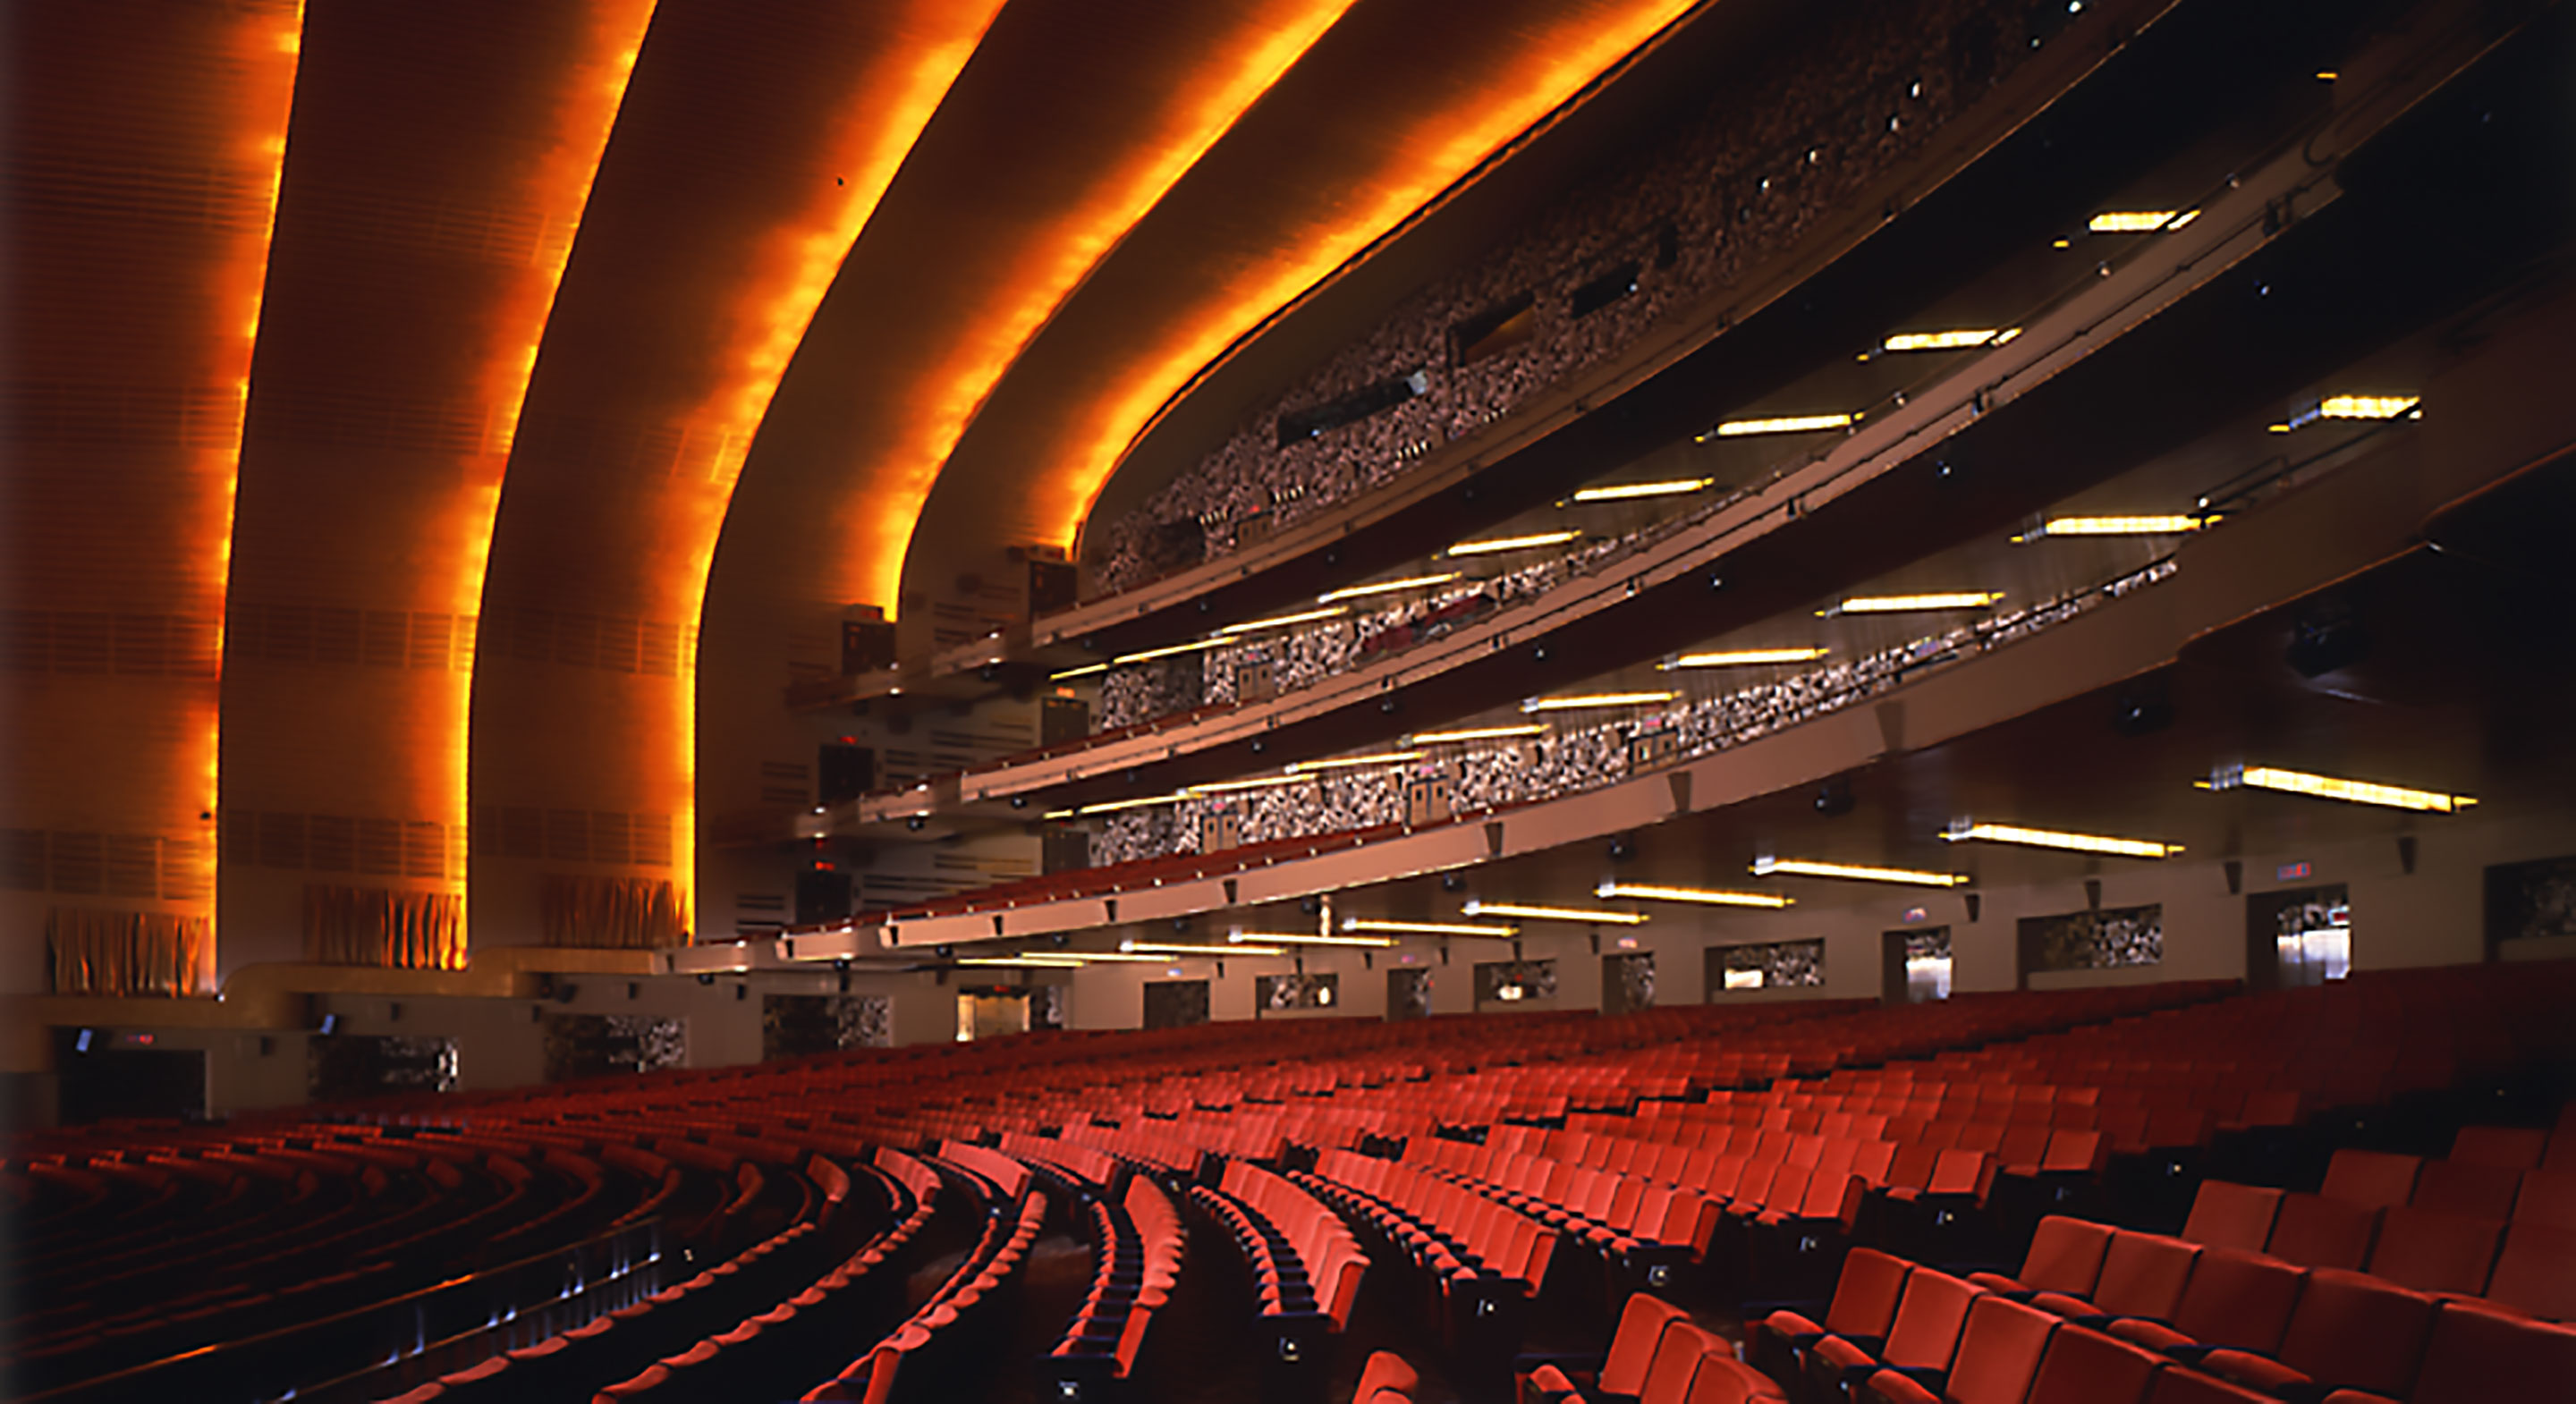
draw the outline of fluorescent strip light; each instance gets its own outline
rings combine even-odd
[[[1678,694],[1670,691],[1589,694],[1533,699],[1522,704],[1523,713],[1535,713],[1581,709],[1648,705],[1672,701]]]
[[[1049,681],[1057,681],[1106,672],[1111,665],[1104,662],[1054,673],[1049,676]]]
[[[2117,856],[2159,859],[2184,852],[2183,845],[2152,841],[2034,829],[2018,826],[1962,821],[1954,822],[1940,837],[1949,842],[1978,840]]]
[[[2436,813],[2453,813],[2472,807],[2478,802],[2473,796],[2436,792],[2267,767],[2227,767],[2214,772],[2200,787],[2218,791],[2245,786],[2338,801]]]
[[[2005,344],[2019,335],[2019,328],[1987,328],[1899,334],[1887,337],[1882,344],[1882,349],[1889,352],[1905,352],[1959,349]]]
[[[1843,614],[1913,612],[1984,608],[2004,598],[2003,591],[1986,592],[1958,592],[1876,597],[1860,597],[1847,599],[1832,607],[1816,612],[1818,618]]]
[[[1306,945],[1381,948],[1392,947],[1399,943],[1393,938],[1384,936],[1331,935],[1313,933],[1292,934],[1288,933],[1239,932],[1230,934],[1229,941],[1286,945]]]
[[[953,963],[964,966],[1019,966],[1043,968],[1079,968],[1087,962],[1077,957],[1062,955],[1033,954],[1017,956],[995,957],[958,957]]]
[[[1830,650],[1824,647],[1796,647],[1687,654],[1660,665],[1665,670],[1794,663],[1808,661],[1825,656]]]
[[[2078,537],[2179,534],[2200,530],[2209,519],[2186,515],[2117,515],[2111,516],[2075,516],[2050,518],[2029,537]]]
[[[1181,791],[1166,795],[1113,801],[1082,806],[1070,812],[1074,817],[1084,817],[1133,809],[1177,803],[1190,797],[1189,792]],[[1052,811],[1049,818],[1066,811]]]
[[[1259,956],[1274,956],[1288,954],[1284,948],[1258,944],[1189,944],[1122,941],[1119,948],[1122,952],[1160,956],[1222,957],[1230,955]]]
[[[1630,500],[1686,494],[1703,490],[1715,483],[1713,478],[1643,482],[1581,489],[1569,501],[1581,503]]]
[[[2319,403],[2319,415],[2324,418],[2339,419],[2383,420],[2395,418],[2412,410],[2420,403],[2420,398],[2412,396],[2376,396],[2347,394],[2327,397]]]
[[[1420,759],[1424,753],[1417,750],[1402,751],[1293,763],[1285,768],[1293,775],[1301,775],[1310,772],[1385,764],[1395,764]]]
[[[1459,572],[1444,573],[1340,589],[1318,596],[1316,601],[1319,605],[1411,589],[1432,587],[1460,579]]]
[[[1184,793],[1193,797],[1198,796],[1277,787],[1311,781],[1312,776],[1293,774],[1211,783],[1187,787]]]
[[[1751,867],[1753,875],[1765,876],[1777,874],[1872,881],[1919,886],[1956,887],[1968,884],[1972,879],[1960,874],[1854,865],[1808,860],[1784,859],[1766,856],[1756,858]]]
[[[1495,916],[1536,920],[1578,921],[1633,926],[1649,921],[1647,914],[1599,909],[1584,909],[1508,903],[1493,903],[1471,900],[1462,905],[1462,913],[1469,916]]]
[[[1124,665],[1187,653],[1203,651],[1228,645],[1232,640],[1221,638],[1214,638],[1179,644],[1118,656],[1111,660],[1114,665]]]
[[[1576,539],[1582,533],[1573,529],[1514,537],[1462,542],[1448,548],[1444,554],[1455,557],[1497,553],[1562,544]]]
[[[1700,442],[1712,437],[1732,437],[1810,432],[1844,428],[1853,423],[1856,417],[1848,413],[1774,417],[1727,421],[1716,425],[1709,433],[1699,436]]]
[[[1546,735],[1549,729],[1545,724],[1531,723],[1514,725],[1500,725],[1443,732],[1416,733],[1408,738],[1408,743],[1415,746]]]
[[[1349,611],[1342,607],[1327,607],[1227,626],[1218,631],[1222,635],[1233,635],[1318,621],[1345,616]]]
[[[1794,904],[1795,899],[1774,893],[1707,890],[1604,881],[1595,890],[1595,896],[1604,899],[1662,900],[1709,905],[1772,909],[1785,908]]]
[[[1495,938],[1508,938],[1518,934],[1518,928],[1510,925],[1480,925],[1353,918],[1342,923],[1345,932],[1381,932],[1393,934],[1438,935]]]
[[[2131,211],[2107,212],[2094,215],[2087,224],[2088,231],[2094,233],[2132,233],[2179,230],[2197,218],[2198,210],[2181,211]]]

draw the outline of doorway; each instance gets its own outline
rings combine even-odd
[[[107,1118],[202,1119],[207,1109],[206,1055],[203,1050],[151,1047],[154,1034],[93,1029],[55,1028],[54,1035],[60,1125],[79,1125]]]
[[[2352,920],[2347,888],[2343,883],[2249,895],[2247,902],[2247,987],[2258,990],[2310,987],[2345,978],[2351,966]]]
[[[1655,1002],[1655,965],[1652,951],[1602,955],[1602,1015],[1613,1016],[1642,1011],[1653,1007]]]
[[[1889,930],[1882,933],[1882,1003],[1891,1005],[1946,1000],[1951,994],[1952,958],[1950,927],[1942,926]]]
[[[1431,970],[1421,967],[1398,967],[1387,970],[1386,1016],[1390,1021],[1424,1018],[1431,1014]]]
[[[1029,988],[1024,986],[997,986],[962,989],[957,996],[956,1042],[971,1042],[1027,1033],[1031,1026]]]

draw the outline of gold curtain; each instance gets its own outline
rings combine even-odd
[[[212,927],[206,916],[56,907],[49,912],[47,931],[53,993],[116,996],[150,995],[177,996],[207,993],[211,987]]]
[[[463,969],[466,964],[461,895],[444,893],[353,888],[311,883],[305,888],[304,931],[306,958],[316,963],[414,969]]]
[[[674,883],[667,879],[599,877],[551,874],[545,877],[542,914],[545,941],[550,946],[632,949],[646,949],[688,945],[690,940]]]

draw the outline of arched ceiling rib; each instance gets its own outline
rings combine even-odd
[[[487,0],[424,8],[316,0],[307,16],[293,130],[256,360],[233,542],[223,808],[231,831],[252,833],[263,815],[320,814],[411,825],[420,847],[401,876],[461,888],[466,798],[466,718],[474,624],[501,476],[536,350],[653,3],[629,0],[542,6]],[[305,872],[244,873],[224,887],[226,923],[265,940],[294,930]],[[315,624],[363,617],[365,648],[314,647]],[[280,851],[260,866],[300,871],[311,860]]]
[[[794,560],[799,579],[828,601],[877,603],[892,616],[905,542],[943,461],[1011,361],[1134,224],[1343,13],[1353,0],[1174,0],[1123,8],[1113,23],[1084,0],[1016,0],[995,25],[844,268],[767,423],[727,529],[729,549],[757,561]]]
[[[779,4],[746,7],[709,0],[663,0],[632,79],[537,364],[493,535],[475,687],[474,766],[477,804],[576,805],[669,828],[671,844],[635,864],[676,879],[685,907],[693,848],[691,638],[722,513],[753,433],[834,272],[999,7],[993,0],[915,0],[905,5]],[[536,904],[493,894],[523,915]]]
[[[1015,542],[1067,545],[1120,454],[1169,397],[1232,342],[1398,224],[1692,7],[1688,0],[1519,0],[1474,7],[1431,7],[1392,0],[1364,0],[1150,215],[1011,369],[942,472],[909,548],[911,559],[979,558]],[[905,592],[938,586],[916,566],[907,568]]]

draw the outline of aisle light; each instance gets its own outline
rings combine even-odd
[[[1499,725],[1442,732],[1416,733],[1407,738],[1407,744],[1416,746],[1545,735],[1549,729],[1545,724],[1530,723],[1511,725]]]
[[[1505,925],[1463,924],[1353,918],[1342,923],[1344,932],[1377,932],[1401,935],[1409,934],[1490,938],[1508,938],[1518,935],[1519,927]]]
[[[1819,646],[1747,650],[1686,654],[1659,665],[1664,670],[1793,663],[1809,661],[1825,656],[1831,651],[1827,648]]]
[[[1394,938],[1385,936],[1333,935],[1314,933],[1247,932],[1229,933],[1229,942],[1350,947],[1385,948],[1398,944]]]
[[[1844,428],[1855,422],[1856,416],[1848,413],[1825,414],[1747,419],[1722,422],[1706,433],[1696,436],[1695,442],[1704,442],[1713,437],[1719,438],[1811,432]]]
[[[1427,588],[1451,582],[1460,578],[1460,572],[1449,572],[1373,584],[1342,588],[1317,596],[1316,601],[1319,605],[1418,588]]]
[[[1275,956],[1289,954],[1283,947],[1254,944],[1198,944],[1146,942],[1122,940],[1119,950],[1124,953],[1145,954],[1156,957],[1184,956],[1189,957],[1222,957],[1230,955],[1257,956]]]
[[[1631,926],[1643,924],[1650,919],[1646,914],[1602,909],[1586,909],[1510,903],[1496,903],[1471,900],[1462,905],[1462,914],[1470,916],[1494,916],[1535,920],[1581,921]]]
[[[1962,874],[1890,868],[1760,856],[1755,859],[1750,870],[1754,875],[1766,876],[1775,874],[1870,881],[1919,886],[1956,887],[1968,884],[1972,879]]]
[[[2124,516],[2074,516],[2050,518],[2033,531],[2010,538],[2016,544],[2048,537],[2090,537],[2182,534],[2198,531],[2219,518],[2184,515],[2128,515]]]
[[[1562,544],[1577,538],[1582,534],[1574,529],[1458,543],[1447,549],[1445,555],[1455,557],[1490,554]]]
[[[2426,812],[2453,813],[2475,806],[2478,802],[2474,796],[2422,790],[2274,768],[2240,766],[2217,769],[2207,779],[2194,782],[2197,787],[2210,790],[2256,788],[2332,800]]]
[[[1660,900],[1710,905],[1770,909],[1780,909],[1795,905],[1795,899],[1775,893],[1710,890],[1628,883],[1606,879],[1595,888],[1595,896],[1604,899]]]
[[[1579,503],[1632,500],[1686,494],[1701,491],[1714,484],[1715,478],[1656,481],[1587,488],[1577,492],[1568,500]]]
[[[1886,352],[1906,352],[1963,349],[1990,345],[2001,346],[2020,335],[2020,328],[1986,328],[1898,334],[1887,337],[1881,347]]]
[[[2184,846],[2157,841],[2119,838],[1960,820],[1955,822],[1939,836],[1947,842],[1984,841],[2139,858],[2160,859],[2184,852]]]
[[[1319,621],[1348,615],[1347,607],[1327,607],[1226,626],[1218,631],[1222,635],[1232,635]]]
[[[1584,694],[1535,699],[1524,702],[1520,708],[1525,714],[1570,710],[1648,705],[1672,701],[1679,695],[1671,691],[1643,691],[1620,693]]]
[[[2197,218],[2198,210],[2169,211],[2130,211],[2106,212],[2094,215],[2087,224],[2088,231],[2094,233],[2134,233],[2181,229]]]
[[[1843,600],[1837,605],[1815,612],[1817,617],[1831,617],[1842,614],[1913,612],[1984,608],[2004,598],[2004,591],[1973,591],[1873,597],[1858,597]]]
[[[1302,775],[1319,771],[1408,762],[1422,758],[1424,753],[1417,750],[1399,751],[1358,756],[1292,763],[1285,768],[1292,775]]]

